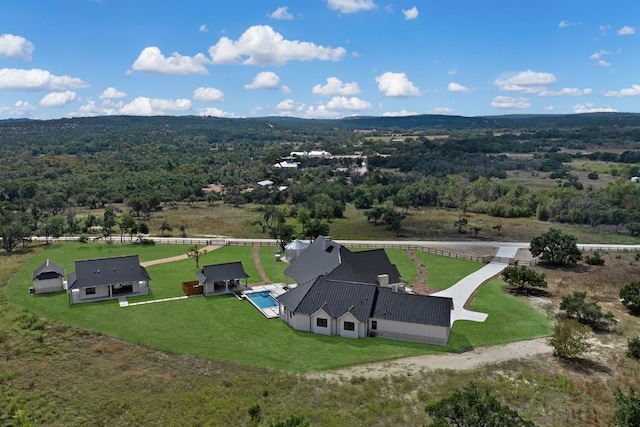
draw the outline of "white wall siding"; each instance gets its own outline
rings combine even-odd
[[[441,345],[446,345],[448,341],[450,331],[450,327],[445,327],[430,325],[394,321],[371,318],[377,321],[377,336],[387,338]]]
[[[362,330],[361,324],[356,317],[348,312],[338,319],[337,318],[338,328],[338,334],[343,337],[351,338],[355,338],[364,337],[364,334],[360,335]],[[354,322],[354,331],[344,329],[344,322]]]
[[[54,279],[36,280],[34,282],[34,291],[36,294],[40,293],[57,292],[63,290],[63,282],[62,278],[52,278]]]

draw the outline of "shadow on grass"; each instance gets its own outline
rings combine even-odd
[[[589,375],[590,374],[601,373],[609,375],[613,375],[613,370],[606,366],[598,362],[588,359],[581,358],[577,358],[571,359],[561,358],[560,362],[563,367],[576,373]]]

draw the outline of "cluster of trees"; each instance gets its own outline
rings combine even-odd
[[[567,162],[584,154],[568,155],[560,147],[583,148],[587,145],[626,147],[639,140],[640,118],[632,115],[600,116],[595,117],[531,118],[499,118],[483,119],[431,116],[404,118],[355,118],[347,120],[309,120],[278,118],[250,119],[228,119],[189,117],[105,117],[43,121],[0,121],[0,155],[5,160],[0,168],[0,209],[16,217],[17,227],[37,233],[45,222],[54,235],[64,223],[68,232],[75,228],[66,218],[75,208],[101,208],[114,204],[127,204],[135,217],[145,217],[169,203],[212,204],[219,196],[202,191],[209,182],[224,185],[223,201],[236,205],[247,203],[274,205],[286,204],[306,209],[311,218],[326,221],[341,217],[348,202],[366,211],[381,206],[392,208],[381,221],[396,230],[400,213],[410,208],[439,207],[503,217],[527,217],[597,226],[606,223],[640,236],[640,187],[625,178],[636,172],[637,151],[629,149],[609,161],[618,162],[621,178],[602,189],[585,188],[570,171]],[[319,148],[335,154],[352,154],[357,151],[366,156],[369,170],[365,175],[352,174],[345,159],[302,159],[302,170],[273,168],[273,164],[295,150],[307,151]],[[507,172],[514,169],[553,174],[558,187],[543,193],[504,180]],[[265,188],[246,189],[266,178],[287,189]],[[2,221],[6,236],[29,235]],[[413,134],[394,143],[379,135],[394,133]],[[530,158],[506,156],[505,152],[532,153]],[[355,130],[368,128],[378,130],[360,133]],[[606,151],[599,151],[598,158],[605,156]]]

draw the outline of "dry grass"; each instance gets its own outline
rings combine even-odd
[[[607,425],[615,406],[613,391],[618,387],[625,391],[631,386],[639,388],[638,363],[624,356],[626,337],[640,333],[640,319],[628,315],[615,296],[621,285],[638,277],[640,266],[632,252],[603,254],[606,266],[551,269],[537,266],[550,280],[549,296],[544,299],[548,310],[554,311],[561,297],[575,290],[585,290],[621,320],[615,332],[595,335],[596,350],[584,359],[570,362],[547,356],[533,360],[515,361],[482,367],[472,371],[431,371],[412,376],[385,377],[378,379],[347,379],[338,383],[166,353],[40,319],[43,330],[26,329],[19,319],[24,316],[21,308],[9,305],[0,292],[0,424],[11,425],[13,417],[20,409],[34,425],[58,426],[117,425],[122,426],[153,425],[250,425],[247,409],[259,403],[264,414],[263,425],[298,414],[313,425],[350,426],[395,425],[400,426],[426,425],[428,421],[423,408],[473,380],[500,400],[540,426],[588,426]],[[0,256],[0,283],[6,283],[31,254]]]

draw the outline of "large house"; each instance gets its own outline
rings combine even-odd
[[[140,265],[138,255],[123,256],[75,261],[76,270],[68,276],[68,288],[70,292],[70,303],[76,303],[112,299],[124,296],[147,295],[149,291],[149,286],[150,277],[145,268]]]
[[[278,297],[280,317],[296,330],[354,338],[374,336],[442,345],[446,345],[450,334],[453,303],[451,298],[412,294],[404,292],[404,282],[400,279],[398,271],[382,249],[354,252],[324,236],[319,236],[285,271],[285,275],[296,280],[299,285]]]

